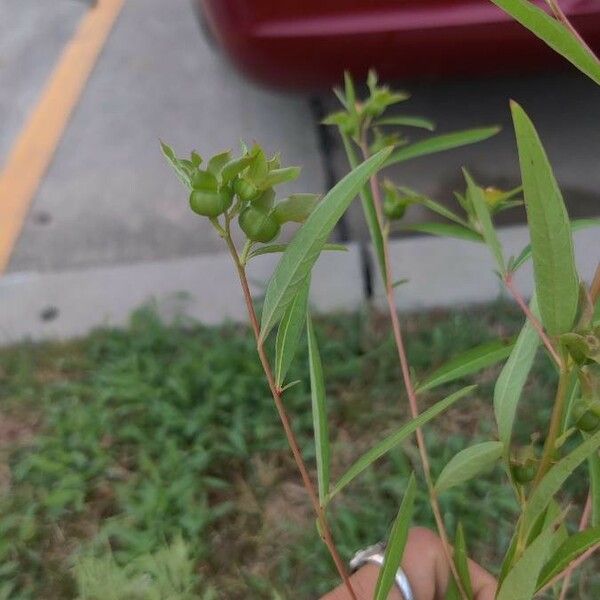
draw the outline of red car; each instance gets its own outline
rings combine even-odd
[[[338,82],[345,67],[362,77],[370,67],[375,67],[383,79],[522,72],[555,64],[561,60],[552,51],[488,0],[196,0],[212,34],[236,67],[251,78],[279,88],[318,88]],[[600,0],[560,0],[561,6],[592,48],[600,48]]]

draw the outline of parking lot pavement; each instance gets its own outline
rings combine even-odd
[[[228,148],[238,148],[240,139],[260,141],[270,152],[280,151],[286,164],[303,164],[303,173],[293,190],[323,192],[324,181],[315,127],[307,99],[260,90],[237,77],[204,40],[188,0],[127,0],[94,70],[31,207],[21,235],[10,260],[8,272],[44,272],[183,257],[221,250],[222,246],[209,225],[190,214],[185,192],[165,163],[159,149],[158,138],[166,140],[181,154],[195,148],[204,155]],[[11,123],[2,129],[0,148],[4,157],[27,111],[33,104],[60,51],[61,43],[65,43],[88,4],[75,0],[60,0],[50,3],[39,0],[0,0],[4,26],[12,34],[2,40],[0,123]],[[31,47],[44,58],[39,65],[30,58]],[[12,96],[13,80],[20,83],[17,99]]]

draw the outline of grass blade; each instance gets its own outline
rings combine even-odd
[[[310,316],[306,314],[306,320],[308,343],[312,409],[317,469],[319,496],[321,504],[325,503],[329,487],[329,474],[330,456],[329,437],[326,406],[326,397],[321,360],[316,337]]]
[[[491,0],[498,6],[549,46],[568,60],[581,71],[600,85],[600,62],[575,37],[564,25],[528,0]]]
[[[600,527],[595,527],[590,529],[576,533],[563,542],[555,553],[551,557],[543,568],[539,576],[537,583],[536,590],[540,590],[556,576],[566,569],[572,561],[576,559],[589,549],[600,543]]]
[[[392,154],[386,162],[387,166],[411,159],[436,153],[479,142],[489,138],[501,131],[499,127],[492,127],[478,128],[454,132],[431,137],[425,140],[417,142],[401,148]]]
[[[403,226],[403,229],[406,230],[429,234],[441,237],[452,237],[460,239],[482,243],[483,239],[479,233],[460,225],[452,223],[424,222],[426,223],[417,223]]]
[[[573,244],[570,225],[566,209],[559,189],[547,157],[534,126],[521,107],[512,100],[511,107],[517,142],[532,250],[535,284],[542,322],[550,335],[557,335],[569,331],[575,319],[579,298],[579,281],[575,265]]]
[[[416,492],[416,485],[414,473],[412,473],[409,480],[404,496],[390,534],[385,553],[384,560],[376,585],[374,595],[374,600],[387,600],[389,592],[394,584],[395,576],[400,565],[407,540],[409,528],[411,523],[414,507],[414,503]]]
[[[520,397],[533,363],[540,342],[539,335],[529,321],[527,320],[518,336],[510,355],[501,372],[495,384],[493,405],[500,439],[508,452],[510,443],[513,425],[517,407]],[[537,303],[534,296],[529,304],[533,315],[537,314]]]
[[[481,473],[491,470],[502,455],[503,451],[503,446],[502,442],[490,441],[473,445],[461,451],[450,460],[443,469],[438,478],[435,485],[435,489],[437,493],[441,493],[453,487],[469,480]]]
[[[410,436],[416,429],[421,427],[448,408],[457,401],[472,392],[478,386],[472,385],[461,389],[445,398],[426,410],[417,417],[413,419],[370,449],[364,454],[344,473],[333,487],[329,495],[328,500],[332,498],[350,483],[357,476],[373,463]]]
[[[490,249],[502,274],[505,272],[505,264],[502,249],[492,222],[490,211],[487,205],[481,188],[477,186],[467,171],[463,170],[467,185],[468,194],[472,202],[480,225],[482,229],[482,234],[485,242]]]
[[[332,230],[359,191],[372,174],[382,166],[392,149],[385,148],[355,168],[332,188],[317,206],[297,233],[284,252],[267,287],[263,308],[259,344],[263,341],[280,318],[309,274]]]
[[[470,349],[451,360],[434,372],[417,387],[417,392],[429,390],[444,384],[477,372],[507,358],[510,354],[514,346],[514,342],[507,342],[500,340],[496,340]]]
[[[306,318],[310,285],[310,277],[307,278],[295,297],[286,310],[280,323],[277,333],[275,352],[275,377],[277,386],[282,387],[286,375],[296,353],[301,333],[303,329]]]
[[[600,432],[597,432],[582,443],[568,454],[552,467],[535,488],[528,499],[525,509],[522,516],[527,531],[529,531],[537,519],[543,512],[551,499],[559,490],[564,482],[573,472],[578,466],[600,447]]]

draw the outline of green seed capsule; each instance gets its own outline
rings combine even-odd
[[[577,428],[585,432],[590,433],[594,432],[599,428],[600,424],[600,417],[591,410],[587,410],[577,419],[576,424]]]
[[[234,190],[237,195],[241,200],[245,202],[254,200],[259,193],[259,191],[256,185],[250,181],[241,178],[237,178],[234,183]]]
[[[386,217],[391,220],[397,220],[401,219],[404,215],[407,207],[407,203],[404,198],[388,194],[387,193],[384,199],[384,203],[383,210]]]
[[[265,243],[269,242],[276,238],[280,231],[280,225],[272,215],[253,206],[249,206],[242,211],[239,217],[239,224],[241,228],[250,240]]]
[[[523,464],[519,463],[511,463],[511,469],[512,475],[515,481],[520,484],[525,484],[530,482],[534,479],[537,470],[535,462],[530,461]]]
[[[191,209],[196,213],[200,215],[213,218],[219,216],[229,209],[232,203],[233,197],[232,193],[228,190],[223,190],[220,192],[210,192],[198,190],[191,191],[189,200]]]

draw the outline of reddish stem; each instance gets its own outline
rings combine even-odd
[[[403,339],[402,332],[396,308],[390,263],[388,238],[385,232],[381,197],[376,175],[370,177],[370,184],[379,227],[382,233],[384,272],[387,302],[405,388],[408,398],[411,415],[414,420],[419,414],[417,395],[410,374],[410,368]],[[418,449],[430,498],[430,503],[445,556],[462,598],[468,598],[461,581],[452,557],[452,550],[448,537],[431,475],[429,459],[423,434],[421,428],[417,428],[415,432]],[[369,157],[368,146],[364,137],[361,143],[362,154],[365,160]]]
[[[244,266],[242,265],[236,248],[228,233],[224,236],[237,270],[253,332],[257,343],[257,351],[280,419],[282,424],[292,453],[305,488],[309,496],[319,523],[323,541],[326,545],[335,564],[336,568],[346,587],[351,600],[358,600],[351,584],[347,570],[337,550],[324,510],[319,501],[317,493],[304,460],[296,437],[291,425],[289,417],[283,403],[281,390],[276,384],[271,367],[262,342],[260,342],[260,327],[253,302]]]
[[[586,502],[579,524],[579,531],[582,531],[586,529],[591,515],[592,501],[591,491],[589,493]],[[560,595],[558,600],[565,600],[568,590],[572,574],[575,568],[575,565],[570,565],[564,572],[564,579]]]
[[[572,34],[578,41],[592,56],[598,60],[598,58],[590,47],[575,28],[560,6],[557,0],[546,0],[557,20],[559,20]]]
[[[531,311],[529,307],[515,286],[513,276],[511,272],[507,272],[504,277],[504,281],[505,285],[523,312],[538,334],[544,345],[560,369],[564,368],[562,360],[540,322]]]

